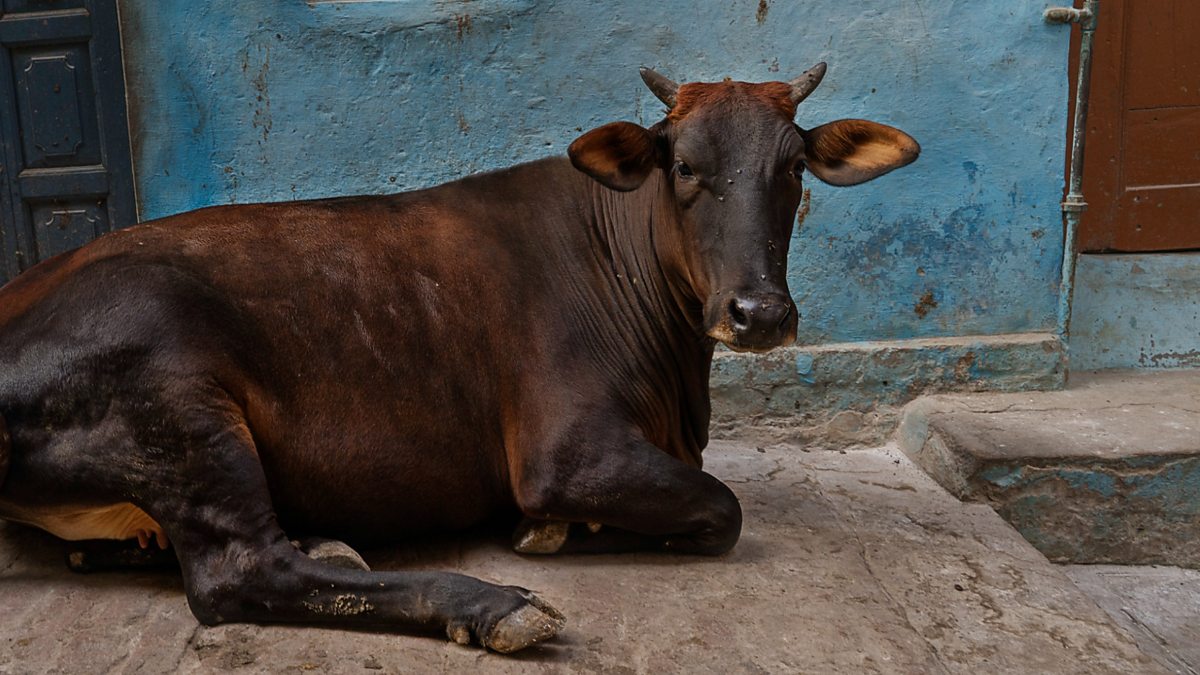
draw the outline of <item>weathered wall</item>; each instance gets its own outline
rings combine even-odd
[[[1153,254],[1086,255],[1078,257],[1070,346],[1070,367],[1081,370],[1116,368],[1200,368],[1200,253],[1159,253]]]
[[[1053,328],[1061,249],[1060,199],[1066,102],[1067,29],[1042,24],[1043,0],[877,0],[863,3],[762,0],[687,1],[410,0],[333,2],[290,0],[124,0],[122,14],[141,217],[152,218],[210,204],[395,191],[438,183],[468,173],[561,152],[580,131],[618,118],[654,123],[662,108],[641,84],[635,67],[646,63],[677,79],[787,79],[822,59],[831,65],[825,82],[801,109],[799,122],[809,126],[839,117],[867,117],[902,127],[923,143],[918,163],[867,185],[843,190],[813,184],[812,212],[792,243],[791,284],[802,312],[802,344],[1038,331]]]

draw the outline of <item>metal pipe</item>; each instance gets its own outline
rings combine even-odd
[[[1092,61],[1093,42],[1099,11],[1099,0],[1085,0],[1082,8],[1056,7],[1047,9],[1043,16],[1048,23],[1079,23],[1081,30],[1079,61],[1067,195],[1061,205],[1065,221],[1061,283],[1058,302],[1058,333],[1063,340],[1069,356],[1069,336],[1076,257],[1076,239],[1079,221],[1087,205],[1081,192],[1086,128]]]

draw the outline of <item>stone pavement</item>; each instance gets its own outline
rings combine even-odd
[[[1067,573],[1081,589],[1099,603],[1116,622],[1127,630],[1144,650],[1173,672],[1183,675],[1198,675],[1200,669],[1200,570],[1153,566],[1073,565],[1066,568]]]
[[[364,552],[375,568],[432,568],[463,571],[490,580],[532,587],[568,615],[568,627],[557,640],[508,658],[427,638],[303,628],[241,625],[200,628],[188,611],[176,572],[75,576],[64,569],[60,543],[19,526],[0,526],[0,673],[81,673],[240,672],[703,673],[1164,673],[1110,617],[984,504],[959,504],[894,448],[841,452],[782,445],[762,447],[719,442],[706,455],[709,469],[739,493],[746,518],[742,540],[730,555],[717,559],[643,555],[523,558],[506,550],[504,533],[486,533],[411,544],[386,552]]]

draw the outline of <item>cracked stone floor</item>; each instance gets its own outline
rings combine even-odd
[[[958,503],[893,448],[842,452],[783,445],[761,447],[721,442],[706,452],[707,469],[730,483],[742,501],[746,521],[741,541],[730,555],[717,559],[643,555],[523,558],[506,550],[504,533],[479,533],[364,553],[375,568],[445,568],[534,589],[568,615],[568,627],[556,641],[507,658],[435,639],[305,628],[240,625],[200,628],[187,610],[177,572],[74,576],[62,565],[62,545],[46,535],[13,525],[0,525],[0,672],[132,673],[244,671],[536,673],[540,672],[687,673],[1047,673],[1166,672],[1058,567],[1054,567],[986,506]]]

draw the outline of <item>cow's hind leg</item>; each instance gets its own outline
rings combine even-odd
[[[265,479],[247,427],[239,421],[203,435],[204,444],[184,441],[187,458],[158,478],[157,498],[146,502],[146,509],[164,526],[179,556],[190,608],[201,622],[309,623],[414,633],[442,632],[461,645],[474,642],[500,652],[513,652],[555,635],[564,626],[563,616],[525,589],[490,584],[468,576],[439,572],[374,572],[337,567],[310,558],[292,544],[276,522]]]
[[[173,549],[131,540],[86,540],[70,542],[66,558],[68,568],[77,573],[86,573],[166,568],[178,568],[178,560]],[[292,541],[293,545],[309,557],[327,564],[345,568],[370,571],[369,566],[357,551],[341,541],[323,538],[304,538]]]
[[[97,572],[151,569],[178,568],[178,561],[173,550],[169,548],[164,549],[157,546],[140,546],[136,540],[85,540],[69,543],[66,559],[68,568],[72,571],[83,574]]]

